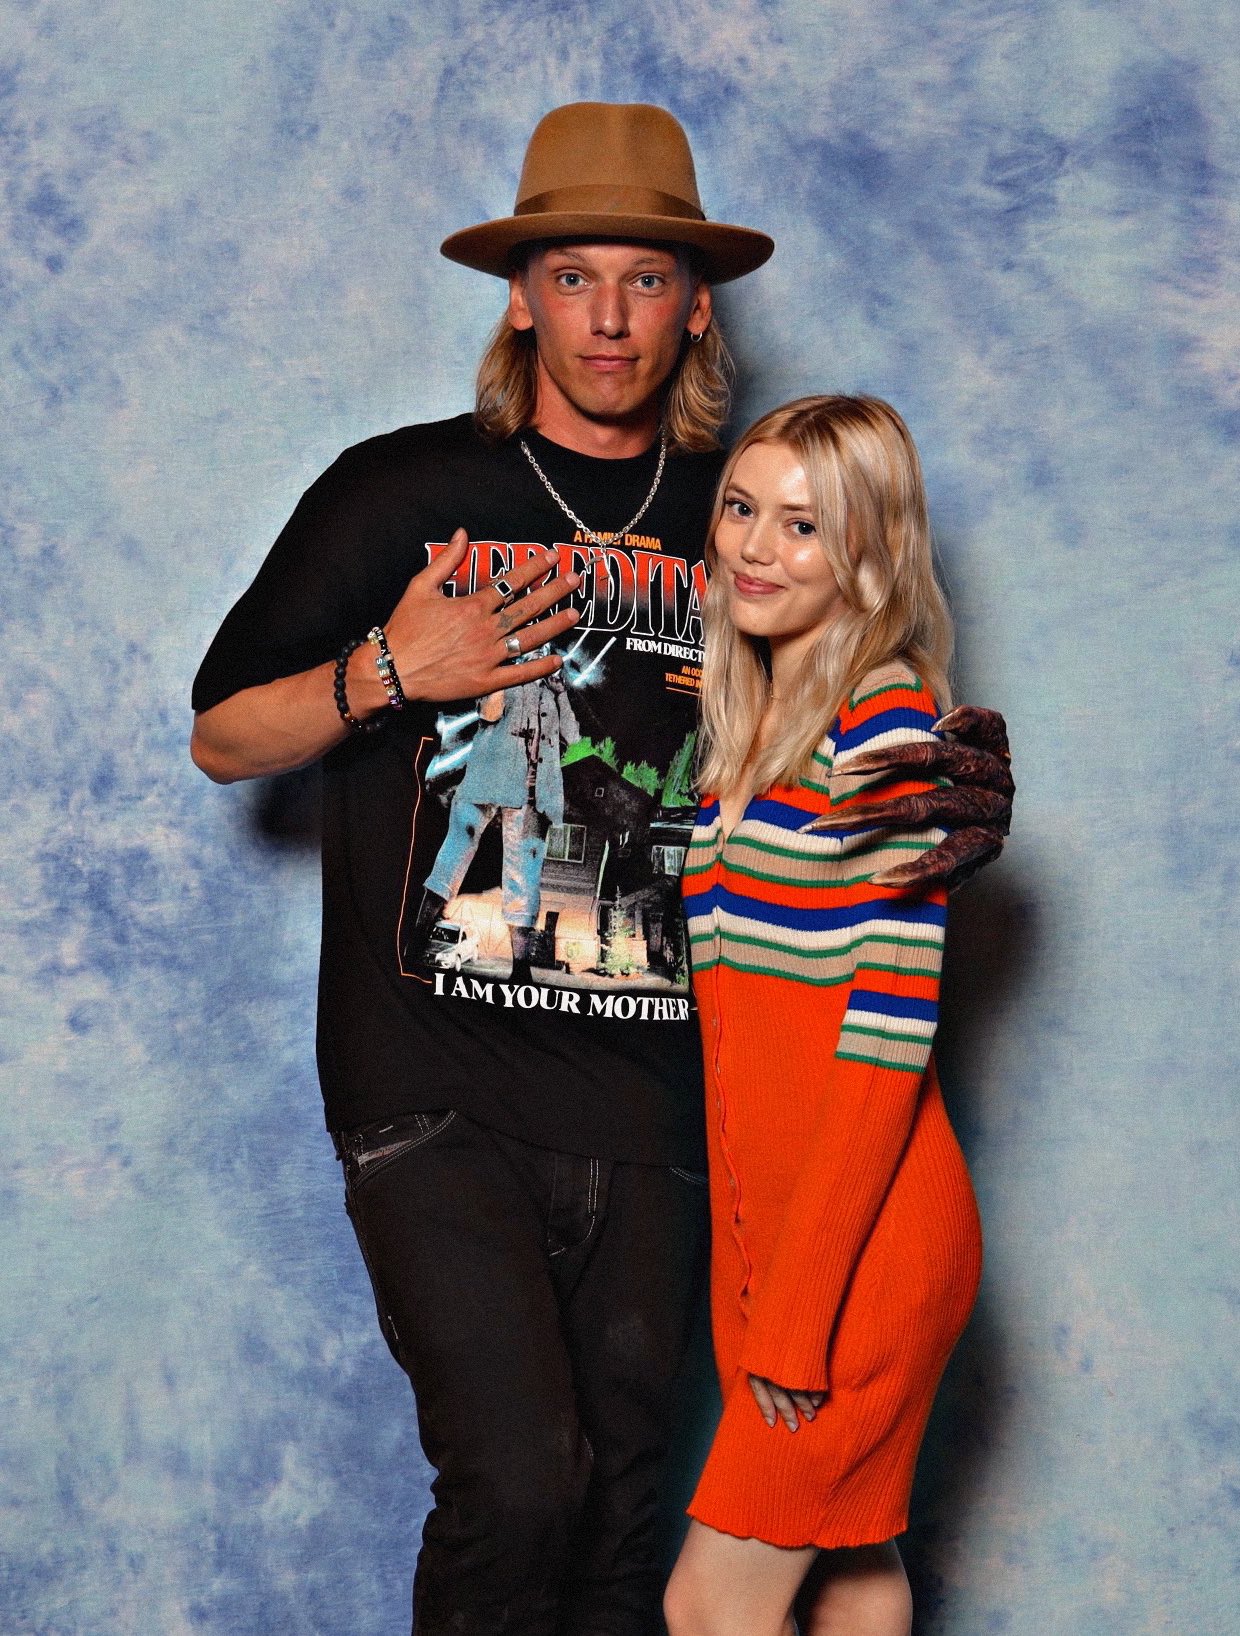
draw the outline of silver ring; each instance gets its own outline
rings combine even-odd
[[[492,581],[492,588],[500,594],[503,606],[514,597],[514,590],[506,579],[499,578]]]
[[[504,645],[507,652],[510,656],[515,657],[519,655],[521,651],[521,646],[519,638],[515,635],[508,635],[504,640]]]

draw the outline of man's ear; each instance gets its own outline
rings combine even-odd
[[[692,305],[686,320],[686,331],[695,334],[703,334],[709,327],[713,311],[711,286],[703,280],[699,280],[696,289]]]
[[[509,296],[507,312],[508,320],[513,330],[526,331],[533,328],[533,318],[526,299],[524,272],[515,272],[509,276]]]

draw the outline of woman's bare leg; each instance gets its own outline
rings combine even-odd
[[[664,1609],[670,1636],[794,1636],[793,1608],[802,1636],[909,1636],[911,1628],[911,1594],[895,1541],[873,1546],[824,1551],[813,1548],[785,1549],[752,1539],[740,1539],[692,1521],[665,1596]]]
[[[894,1540],[877,1545],[821,1552],[796,1599],[796,1616],[802,1636],[910,1636],[912,1603],[907,1577]]]
[[[792,1607],[795,1596],[818,1552],[815,1548],[785,1549],[752,1539],[739,1539],[692,1520],[665,1594],[664,1609],[670,1636],[793,1636]]]

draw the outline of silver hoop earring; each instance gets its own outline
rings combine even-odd
[[[696,333],[692,332],[687,332],[689,341],[694,344],[698,344],[703,340],[705,331]]]

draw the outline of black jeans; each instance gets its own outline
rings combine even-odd
[[[411,1115],[337,1137],[345,1171],[346,1203],[374,1288],[381,1329],[415,1391],[422,1447],[437,1473],[414,1584],[414,1636],[638,1636],[660,1628],[655,1516],[675,1379],[683,1356],[706,1245],[705,1179],[677,1169],[578,1157],[536,1148],[444,1111]]]

